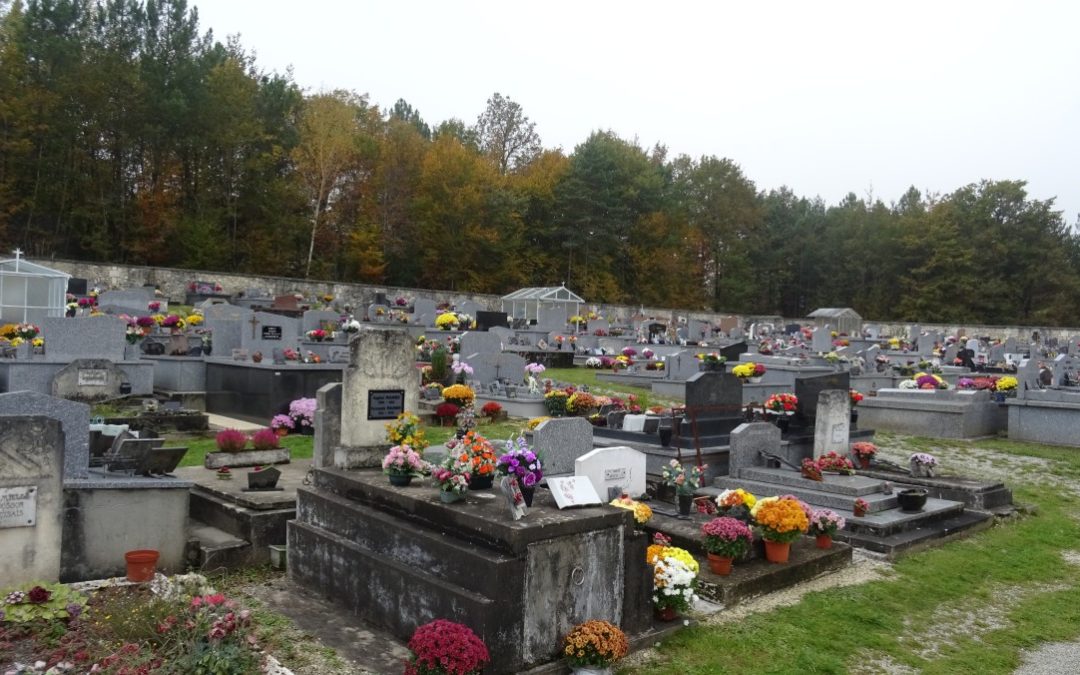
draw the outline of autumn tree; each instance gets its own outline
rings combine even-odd
[[[524,113],[521,105],[497,92],[487,101],[485,111],[479,116],[475,129],[475,134],[482,152],[491,157],[502,175],[510,171],[517,171],[528,165],[542,150],[540,138],[535,129],[535,124]]]

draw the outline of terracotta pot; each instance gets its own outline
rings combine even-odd
[[[678,613],[673,607],[667,607],[663,609],[657,608],[654,610],[656,618],[661,621],[669,622],[678,618]]]
[[[125,553],[125,559],[127,571],[127,580],[134,582],[146,582],[153,579],[157,562],[160,554],[157,550],[134,550]]]
[[[783,564],[789,561],[791,542],[778,542],[765,539],[764,543],[765,547],[766,559],[770,562],[777,564]]]
[[[832,546],[832,536],[828,534],[820,534],[816,536],[816,544],[817,548],[822,549],[830,549]]]
[[[710,571],[720,576],[727,576],[731,574],[733,560],[731,557],[721,556],[715,554],[709,553],[708,560]]]
[[[287,436],[289,432],[289,429],[285,427],[280,427],[274,430],[276,434],[279,438]]]

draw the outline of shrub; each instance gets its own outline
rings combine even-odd
[[[254,449],[259,450],[268,450],[275,449],[280,447],[279,436],[272,429],[261,429],[252,435],[251,440]]]
[[[481,412],[482,416],[494,419],[500,415],[502,411],[502,406],[496,402],[490,401],[481,408]]]
[[[460,410],[459,406],[453,403],[446,402],[437,406],[435,412],[436,416],[442,419],[452,418],[456,417]]]
[[[439,673],[445,673],[457,675],[470,675],[480,673],[490,660],[489,652],[482,640],[468,627],[458,623],[440,619],[418,627],[407,644],[414,657],[406,664],[405,675],[429,675]]]
[[[235,429],[224,429],[217,434],[216,439],[216,444],[219,450],[223,452],[238,452],[243,451],[247,444],[248,439],[246,435]]]

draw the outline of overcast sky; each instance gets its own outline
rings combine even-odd
[[[317,0],[189,0],[198,7],[203,29],[212,28],[219,40],[236,33],[266,71],[293,67],[296,82],[311,91],[345,88],[366,94],[383,109],[404,97],[431,125],[453,116],[474,124],[488,97],[497,91],[521,104],[547,147],[561,146],[568,154],[595,129],[608,129],[647,148],[659,141],[675,154],[715,155],[734,159],[761,190],[787,185],[800,195],[819,195],[833,204],[849,192],[895,201],[910,184],[929,192],[948,192],[979,179],[1024,179],[1033,198],[1053,198],[1071,225],[1080,209],[1077,174],[1080,145],[1080,1],[795,2],[436,2]]]

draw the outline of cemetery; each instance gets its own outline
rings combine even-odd
[[[104,289],[19,259],[21,272],[68,283],[66,302],[11,305],[11,327],[0,327],[0,558],[3,587],[18,609],[33,588],[70,601],[62,618],[81,639],[92,639],[76,616],[140,592],[139,564],[164,596],[210,604],[214,575],[224,570],[273,569],[283,584],[385,641],[372,658],[387,659],[432,626],[459,632],[487,673],[566,672],[566,636],[604,634],[613,658],[671,638],[688,624],[703,627],[740,605],[854,570],[870,560],[891,566],[958,538],[991,536],[1023,512],[1009,479],[968,473],[954,458],[946,471],[926,445],[990,440],[1076,447],[1080,400],[1074,363],[1075,340],[1041,342],[941,334],[914,325],[893,336],[846,309],[820,310],[799,321],[655,314],[590,304],[564,286],[521,290],[489,305],[380,294],[347,307],[331,298],[248,288],[236,293],[204,276],[177,302],[152,288]],[[259,629],[210,608],[206,625],[233,621],[225,642]],[[177,576],[191,568],[211,576]],[[290,616],[288,601],[273,610]]]

